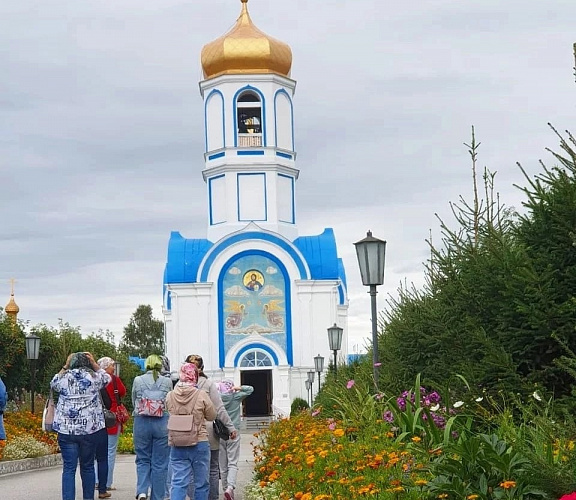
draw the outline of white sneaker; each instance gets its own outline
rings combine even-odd
[[[138,500],[147,500],[147,494],[143,493],[141,493],[135,498]]]
[[[228,486],[224,494],[224,496],[225,500],[234,500],[234,489],[230,486]]]

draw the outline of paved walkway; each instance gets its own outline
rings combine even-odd
[[[0,498],[8,500],[28,500],[32,499],[51,500],[61,500],[61,466],[33,471],[23,472],[0,476]],[[118,455],[114,473],[114,482],[117,490],[112,492],[111,500],[135,500],[136,471],[134,455]],[[235,500],[244,500],[243,490],[245,485],[251,481],[254,463],[251,443],[256,440],[251,433],[243,432],[241,442],[241,451],[239,463],[238,485],[236,491]],[[76,499],[82,499],[81,482],[77,471]]]

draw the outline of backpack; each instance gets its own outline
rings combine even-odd
[[[189,446],[195,446],[198,442],[199,432],[201,428],[202,422],[197,423],[194,418],[194,414],[182,414],[170,413],[167,425],[169,436],[169,445],[178,447]],[[192,408],[193,413],[197,402],[200,391],[196,391],[192,399]]]
[[[140,416],[159,417],[163,417],[165,406],[165,399],[166,393],[158,387],[158,382],[160,378],[159,376],[151,387],[146,384],[141,397],[138,401],[136,409],[136,413]]]

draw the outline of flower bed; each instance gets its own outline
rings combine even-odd
[[[256,476],[259,486],[265,490],[274,488],[282,499],[321,500],[353,499],[376,495],[380,498],[395,498],[402,492],[405,498],[420,498],[420,487],[429,480],[422,466],[404,444],[395,443],[387,423],[381,422],[381,434],[364,435],[353,428],[344,428],[335,420],[311,416],[307,411],[296,416],[273,423],[261,437],[264,442],[255,448]]]
[[[42,414],[34,413],[33,415],[30,411],[20,410],[15,412],[9,411],[4,414],[4,423],[7,437],[7,441],[0,441],[0,460],[12,460],[26,458],[32,458],[46,455],[58,452],[57,434],[45,432],[41,430]]]

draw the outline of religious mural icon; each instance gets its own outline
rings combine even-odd
[[[245,255],[232,262],[229,267],[224,270],[222,294],[221,322],[224,332],[224,342],[226,352],[235,344],[247,336],[264,336],[274,342],[283,349],[286,350],[286,303],[287,285],[285,277],[273,260],[263,255]]]
[[[243,280],[244,286],[248,289],[252,291],[259,291],[263,287],[264,283],[264,278],[261,272],[254,270],[250,270],[244,274]]]

